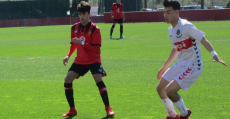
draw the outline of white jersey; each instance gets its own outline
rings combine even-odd
[[[176,48],[179,53],[177,57],[178,59],[178,63],[182,65],[195,65],[199,67],[201,67],[203,66],[201,54],[200,49],[200,43],[201,39],[205,36],[205,33],[197,29],[193,24],[188,21],[184,19],[179,18],[178,23],[174,28],[171,25],[168,30],[170,38],[173,48]]]

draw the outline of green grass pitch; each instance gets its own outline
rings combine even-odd
[[[70,43],[70,29],[71,25],[61,25],[57,26],[20,27],[10,28],[0,28],[0,119],[62,119],[61,115],[69,109],[64,93],[64,79],[69,68],[73,61],[76,54],[74,53],[70,59],[66,67],[62,63],[63,59],[69,51]],[[109,39],[111,24],[97,23],[95,24],[101,28],[102,39],[101,56],[104,68],[108,76],[103,79],[107,87],[111,106],[116,114],[115,119],[164,119],[166,116],[166,112],[156,91],[156,87],[159,81],[156,78],[158,71],[161,67],[168,57],[172,47],[170,41],[167,30],[170,25],[162,22],[155,23],[124,23],[124,33],[125,39],[119,39],[119,26],[116,25],[113,36],[115,39]],[[186,106],[192,110],[192,114],[191,119],[230,119],[230,70],[229,66],[226,67],[219,63],[213,63],[211,54],[202,46],[202,54],[204,65],[204,69],[202,74],[192,87],[185,93],[182,91],[179,92],[183,98]],[[89,71],[84,77],[74,81],[73,85],[75,102],[79,114],[73,118],[80,119],[100,119],[106,116],[104,106],[95,83]],[[191,22],[198,28],[206,33],[206,38],[211,42],[221,59],[230,65],[230,21],[219,21],[217,22]]]

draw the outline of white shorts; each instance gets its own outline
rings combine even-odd
[[[202,72],[203,68],[201,66],[199,71],[198,67],[199,68],[198,66],[194,67],[196,66],[192,66],[180,65],[178,62],[176,63],[164,73],[162,77],[168,81],[171,82],[172,80],[176,80],[180,86],[183,91],[186,92],[198,78]]]

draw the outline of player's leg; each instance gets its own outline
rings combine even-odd
[[[113,19],[113,24],[111,28],[110,34],[110,38],[112,38],[113,30],[116,24],[116,19]]]
[[[173,105],[172,101],[168,98],[167,94],[165,89],[166,89],[167,86],[170,82],[167,80],[163,78],[162,77],[157,87],[157,91],[159,96],[160,96],[162,102],[165,108],[168,113],[167,114],[167,119],[179,119],[179,117],[176,113],[174,108]]]
[[[108,96],[107,89],[102,79],[102,75],[100,74],[93,74],[93,77],[99,90],[99,92],[102,98],[103,102],[105,106],[109,106],[109,101]]]
[[[124,38],[123,33],[123,19],[119,19],[119,21],[118,21],[120,25],[120,38]]]
[[[72,82],[73,82],[75,78],[79,78],[79,77],[84,75],[84,74],[88,72],[88,68],[87,70],[86,66],[82,65],[75,64],[73,63],[69,70],[65,79],[64,88],[65,86],[65,92],[66,98],[69,104],[70,108],[70,110],[66,113],[62,115],[62,117],[73,116],[77,115],[77,112],[75,107],[73,93],[73,89]]]
[[[112,116],[116,114],[113,112],[111,107],[110,107],[108,95],[107,90],[107,88],[102,79],[102,75],[100,74],[93,74],[93,77],[99,90],[99,92],[103,101],[104,105],[105,105],[105,109],[107,114],[107,116]]]
[[[191,111],[185,107],[184,103],[182,98],[177,92],[178,89],[175,89],[175,87],[179,87],[184,91],[186,92],[194,83],[198,78],[200,75],[202,71],[202,68],[197,68],[190,66],[192,67],[185,67],[184,66],[183,71],[176,76],[174,81],[166,88],[166,91],[171,100],[173,100],[175,106],[180,112],[180,119],[188,119],[190,117],[191,113]]]
[[[102,99],[105,106],[105,111],[106,109],[107,116],[112,116],[116,114],[113,112],[111,107],[110,107],[108,95],[107,88],[102,79],[102,76],[106,76],[106,73],[103,68],[101,64],[99,63],[94,63],[96,64],[92,64],[90,67],[90,70],[92,74],[100,93]]]
[[[172,100],[172,101],[175,106],[179,111],[181,116],[186,116],[188,113],[187,109],[185,105],[181,96],[177,93],[181,88],[177,81],[175,80],[173,80],[166,88],[166,93],[170,100]]]
[[[70,108],[70,110],[66,113],[61,116],[64,117],[77,115],[77,113],[74,102],[73,92],[73,88],[72,84],[73,80],[77,77],[79,77],[79,74],[73,71],[68,71],[67,76],[66,76],[64,85],[65,89],[65,95]]]

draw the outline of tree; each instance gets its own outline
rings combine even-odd
[[[89,0],[89,2],[91,5],[92,6],[98,6],[98,0]]]

